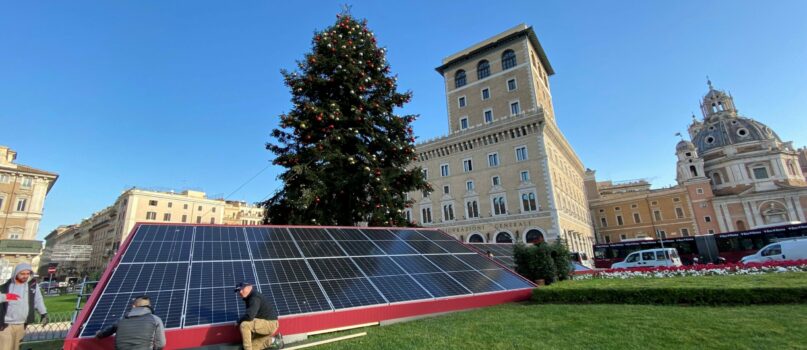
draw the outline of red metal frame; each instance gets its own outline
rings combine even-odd
[[[489,306],[503,303],[526,300],[531,297],[532,288],[464,296],[363,307],[302,315],[280,316],[280,331],[285,335],[302,334],[322,330],[383,321]],[[113,269],[118,265],[139,227],[144,224],[152,225],[175,226],[183,224],[137,222],[104,273],[95,289],[68,332],[63,350],[98,350],[114,348],[114,338],[98,339],[90,337],[78,338],[80,328],[87,320],[111,277]],[[240,341],[240,333],[235,325],[218,324],[166,330],[167,344],[165,350],[179,349],[226,343],[236,343]],[[281,228],[316,228],[320,229],[337,228],[355,229],[358,227],[336,226],[297,226],[257,225],[247,227]],[[359,227],[359,229],[397,229],[432,230],[448,236],[445,232],[432,228],[383,227]],[[189,224],[182,226],[241,226],[245,225]],[[490,260],[500,266],[498,262],[486,256]],[[527,282],[531,282],[516,274]]]

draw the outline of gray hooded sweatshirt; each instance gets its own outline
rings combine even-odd
[[[25,270],[33,271],[31,265],[26,263],[20,263],[15,268],[10,284],[8,293],[19,295],[19,300],[7,300],[6,294],[0,293],[0,303],[7,302],[8,306],[4,320],[6,324],[24,324],[29,313],[29,303],[28,282],[20,284],[16,280],[16,275]],[[37,284],[34,299],[34,307],[41,315],[47,312],[41,292]]]

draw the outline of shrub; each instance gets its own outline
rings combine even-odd
[[[533,245],[526,245],[518,243],[514,248],[514,262],[516,266],[516,271],[529,280],[534,281],[541,279],[548,285],[558,279],[558,269],[556,268],[554,255],[556,254],[552,247],[545,243],[541,243]],[[568,264],[568,253],[566,259]]]
[[[780,288],[776,287],[754,288],[672,288],[591,288],[567,289],[537,288],[533,290],[532,300],[539,303],[556,304],[657,304],[670,305],[674,304],[697,305],[742,305],[807,303],[807,288]]]
[[[563,281],[571,278],[573,271],[570,259],[570,252],[566,245],[558,238],[550,247],[556,271],[557,280]]]

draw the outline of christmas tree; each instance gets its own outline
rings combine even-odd
[[[280,126],[272,131],[273,140],[265,146],[275,154],[274,164],[286,168],[279,177],[283,182],[283,188],[262,204],[267,210],[266,221],[273,224],[297,224],[354,226],[363,221],[373,226],[409,226],[403,210],[411,205],[405,193],[416,190],[431,191],[419,168],[409,168],[410,163],[416,159],[412,126],[415,115],[398,116],[393,111],[410,101],[411,93],[398,93],[396,81],[385,58],[386,50],[377,46],[376,39],[363,20],[357,20],[347,13],[341,13],[334,25],[314,35],[312,49],[298,65],[298,71],[282,71],[286,83],[292,93],[293,110],[280,116]]]

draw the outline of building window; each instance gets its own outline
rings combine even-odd
[[[658,203],[657,201],[653,201],[652,200],[651,205],[655,206],[659,204]]]
[[[682,236],[685,237],[689,237],[689,232],[687,228],[682,228],[681,231]]]
[[[658,235],[660,239],[664,239],[668,238],[666,236],[666,231],[662,230],[658,230]]]
[[[461,130],[467,129],[469,127],[468,118],[466,117],[464,117],[460,119],[460,126]]]
[[[215,224],[215,219],[216,218],[212,217],[210,219],[210,224]],[[255,224],[254,219],[251,223],[254,225]]]
[[[9,176],[6,174],[0,174],[0,183],[6,183],[10,182],[10,176]]]
[[[30,188],[32,185],[33,179],[29,177],[23,177],[21,187],[24,188]]]
[[[488,109],[490,110],[485,110],[483,113],[484,121],[485,123],[489,123],[493,122],[493,117],[492,110]]]
[[[511,115],[516,115],[520,113],[520,111],[519,102],[512,102],[510,105],[511,111]]]
[[[156,206],[158,205],[158,201],[156,200],[149,200],[149,206]]]
[[[478,218],[479,216],[478,202],[475,200],[471,200],[466,202],[466,209],[467,213],[466,213],[468,218]]]
[[[711,174],[711,181],[713,186],[721,185],[723,183],[721,174],[719,173],[715,172]]]
[[[172,208],[172,202],[168,202],[167,206],[169,207],[167,208]]]
[[[701,204],[700,202],[700,207],[703,208],[707,208],[708,204],[706,202],[702,202]]]
[[[459,108],[462,108],[466,106],[466,97],[464,96],[462,96],[458,98],[458,104]]]
[[[529,171],[521,171],[520,174],[520,178],[522,182],[528,182],[530,179]]]
[[[424,190],[423,192],[422,190],[422,197],[424,198],[428,198],[429,196],[429,192]]]
[[[516,66],[517,65],[517,61],[516,56],[513,50],[507,50],[503,52],[502,57],[502,70],[506,70]]]
[[[514,78],[512,79],[507,80],[507,90],[509,91],[513,91],[517,89],[516,79]]]
[[[449,176],[449,165],[447,164],[442,164],[440,165],[441,175],[442,177],[446,177]]]
[[[527,148],[526,146],[520,146],[515,149],[516,153],[516,160],[519,161],[524,161],[528,159]]]
[[[25,198],[19,198],[17,202],[16,211],[23,212],[26,210],[27,204],[27,199]]]
[[[2,211],[3,210],[3,206],[5,199],[4,197],[0,197],[0,211]]]
[[[500,179],[499,176],[494,176],[490,179],[492,180],[492,186],[497,186],[501,185]]]
[[[474,190],[475,188],[475,186],[474,181],[466,181],[466,190],[469,191],[469,192]]]
[[[704,190],[701,188],[697,188],[696,191],[697,194],[704,194]]]
[[[707,223],[712,221],[710,216],[704,216],[704,221],[707,222]]]
[[[412,213],[410,209],[406,209],[405,212],[406,221],[410,223],[412,222]]]
[[[447,204],[443,205],[443,220],[446,221],[452,221],[455,219],[454,215],[453,204]]]
[[[184,204],[183,207],[183,209],[187,210],[189,207],[189,205],[188,204]]]
[[[618,207],[614,207],[614,210],[617,211],[621,211],[621,207],[617,206]]]
[[[466,75],[464,70],[458,70],[455,74],[455,88],[458,88],[463,86],[466,85]]]
[[[625,240],[627,239],[627,235],[625,234],[620,234],[620,240]]]
[[[444,194],[450,194],[450,187],[449,185],[445,185],[444,184],[443,189]]]
[[[641,223],[641,218],[639,213],[633,213],[633,219],[635,224]]]
[[[610,243],[611,241],[611,239],[609,235],[605,235],[604,237],[605,243]]]
[[[203,207],[202,206],[198,206],[198,211],[202,211],[203,209]]]
[[[423,170],[422,168],[422,172],[423,178],[424,180],[428,179],[428,169],[424,168]]]
[[[753,170],[754,178],[757,179],[766,179],[769,177],[768,172],[766,167],[755,167],[751,170]]]
[[[661,212],[657,210],[656,210],[652,212],[654,213],[654,219],[657,221],[661,221],[662,219]]]
[[[483,60],[478,63],[477,67],[477,71],[478,79],[483,79],[489,76],[490,74],[490,66],[488,61],[487,60]]]
[[[502,196],[497,196],[492,199],[494,200],[493,201],[494,215],[502,215],[506,214],[506,209],[505,198]]]
[[[149,220],[156,220],[156,212],[149,211],[148,213],[147,211],[146,219]]]
[[[682,208],[678,207],[675,208],[676,214],[678,219],[680,219],[684,218],[684,212]]]
[[[622,226],[624,224],[623,219],[621,215],[617,215],[616,217],[618,226]]]
[[[481,91],[481,96],[482,100],[486,100],[490,98],[490,93],[489,88],[483,88]]]
[[[716,232],[712,229],[709,229],[708,232],[708,234],[713,234]]]
[[[607,227],[607,219],[605,217],[601,217],[600,220],[601,227]]]
[[[187,215],[185,215],[183,214],[181,218],[181,222],[184,223],[188,222],[187,221]]]
[[[429,207],[424,207],[426,208],[422,208],[422,213],[421,219],[424,224],[433,222],[432,221],[431,208]]]
[[[201,216],[197,216],[196,221],[197,224],[200,224],[202,219],[202,217]]]
[[[495,167],[499,166],[499,164],[498,153],[490,153],[492,154],[488,154],[488,159],[489,167]]]
[[[463,162],[463,171],[465,172],[469,172],[473,171],[473,168],[472,159],[468,158],[470,159],[464,159]]]
[[[528,212],[537,210],[537,203],[535,194],[532,192],[528,193],[525,193],[521,195],[522,203],[522,207],[523,211]]]
[[[17,240],[21,239],[21,235],[18,233],[9,233],[9,239],[16,240]]]
[[[680,202],[680,198],[678,197],[674,197],[673,200],[673,202]]]
[[[214,207],[210,210],[214,213],[216,212],[216,207]]]

